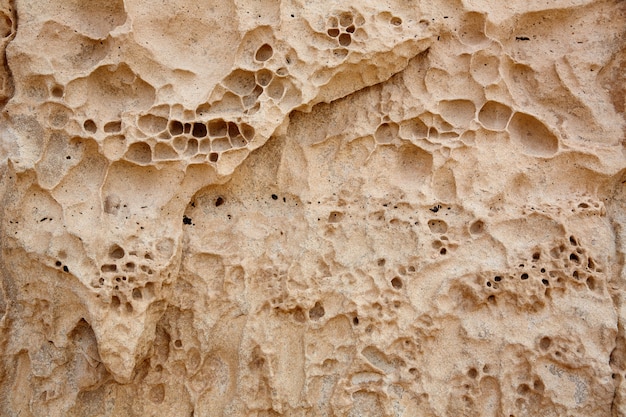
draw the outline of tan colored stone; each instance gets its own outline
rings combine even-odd
[[[625,64],[626,3],[617,0],[500,2],[469,0],[403,2],[243,1],[202,2],[181,0],[159,3],[136,1],[0,1],[0,59],[2,242],[0,300],[0,416],[623,416],[626,367],[624,242],[626,238]]]

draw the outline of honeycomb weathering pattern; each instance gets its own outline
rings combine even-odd
[[[0,332],[0,414],[10,416],[583,416],[626,415],[626,337],[624,330],[626,187],[625,107],[626,85],[626,3],[619,1],[389,1],[182,1],[156,3],[137,1],[0,1],[1,208]]]

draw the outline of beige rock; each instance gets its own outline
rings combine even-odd
[[[626,3],[619,1],[368,1],[144,1],[0,0],[0,56],[2,247],[0,277],[0,416],[626,416],[625,252],[626,232]]]

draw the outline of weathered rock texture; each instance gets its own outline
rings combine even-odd
[[[0,81],[2,177],[0,335],[0,416],[626,416],[626,270],[626,159],[624,110],[626,86],[626,2],[614,0],[494,1],[483,0],[403,1],[236,0],[232,1],[3,0],[0,21]]]

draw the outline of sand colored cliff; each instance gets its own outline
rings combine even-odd
[[[626,272],[623,267],[626,250],[626,3],[622,1],[318,1],[150,1],[0,0],[0,157],[1,161],[0,416],[626,416]]]

